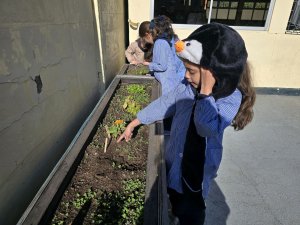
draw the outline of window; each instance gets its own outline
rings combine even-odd
[[[288,23],[286,31],[286,33],[295,34],[300,34],[300,0],[294,0],[294,1],[291,12]]]
[[[270,16],[273,0],[154,0],[154,16],[163,15],[170,17],[174,24],[205,24],[211,22],[217,22],[233,26],[262,27],[266,27],[268,19]]]

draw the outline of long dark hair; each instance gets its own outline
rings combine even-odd
[[[154,40],[158,39],[159,38],[165,39],[169,42],[171,41],[174,36],[176,36],[172,27],[172,22],[170,18],[164,15],[162,15],[155,17],[150,23],[150,29]]]
[[[242,101],[239,110],[232,123],[232,125],[236,131],[241,130],[249,123],[252,121],[254,115],[253,108],[256,98],[256,94],[253,86],[251,72],[250,67],[248,62],[247,62],[244,69],[239,82],[238,87],[242,94]]]
[[[152,61],[153,53],[153,45],[152,43],[148,43],[145,39],[145,36],[149,33],[150,35],[150,23],[149,21],[145,21],[141,23],[139,29],[139,39],[137,39],[137,42],[139,47],[144,53],[144,57],[145,61],[151,62]]]

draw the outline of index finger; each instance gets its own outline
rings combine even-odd
[[[117,143],[118,143],[123,139],[125,138],[124,132],[123,134],[120,134],[122,135],[118,138]]]

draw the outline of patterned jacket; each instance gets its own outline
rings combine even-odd
[[[194,120],[198,134],[206,138],[206,146],[203,183],[202,182],[203,198],[207,197],[211,181],[215,178],[221,161],[223,148],[222,143],[224,129],[231,124],[239,109],[242,98],[241,92],[237,89],[229,96],[216,100],[211,96],[198,100],[197,101],[190,85],[185,79],[184,82],[167,94],[162,96],[151,103],[145,108],[138,113],[137,117],[142,124],[150,124],[154,122],[168,117],[173,116],[173,121],[171,129],[170,138],[165,153],[165,158],[167,170],[167,181],[168,187],[173,189],[182,194],[181,164],[186,136],[190,121],[191,113],[193,106],[195,103]]]

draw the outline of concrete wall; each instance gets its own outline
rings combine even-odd
[[[0,6],[0,151],[0,223],[15,224],[18,220],[72,140],[85,119],[89,114],[105,89],[124,63],[125,59],[124,53],[127,36],[127,0],[94,0],[90,1],[70,0],[59,1],[33,0],[28,1],[2,0]]]
[[[270,25],[266,31],[242,30],[243,29],[238,30],[246,42],[246,46],[249,54],[249,60],[252,66],[254,74],[253,75],[255,87],[272,87],[295,88],[300,88],[300,36],[298,35],[285,34],[285,30],[287,25],[292,6],[293,0],[286,0],[284,1],[276,0],[275,3]],[[154,0],[129,0],[129,18],[134,22],[141,22],[145,20],[150,20],[152,16],[153,4]],[[183,26],[173,25],[174,29],[181,39],[188,36],[197,26],[188,25],[183,28]],[[129,40],[132,41],[136,39],[137,35],[137,31],[129,28]]]
[[[100,96],[99,87],[105,86],[99,78],[100,65],[98,61],[99,55],[94,23],[95,22],[92,1],[70,0],[49,0],[0,0],[0,123],[0,224],[15,224],[75,135],[82,123],[91,111]]]
[[[99,33],[101,41],[101,46],[100,46],[102,57],[102,65],[104,73],[104,82],[108,85],[119,71],[121,67],[125,62],[125,46],[128,35],[127,12],[127,0],[98,0],[98,4],[99,18],[100,29]]]

